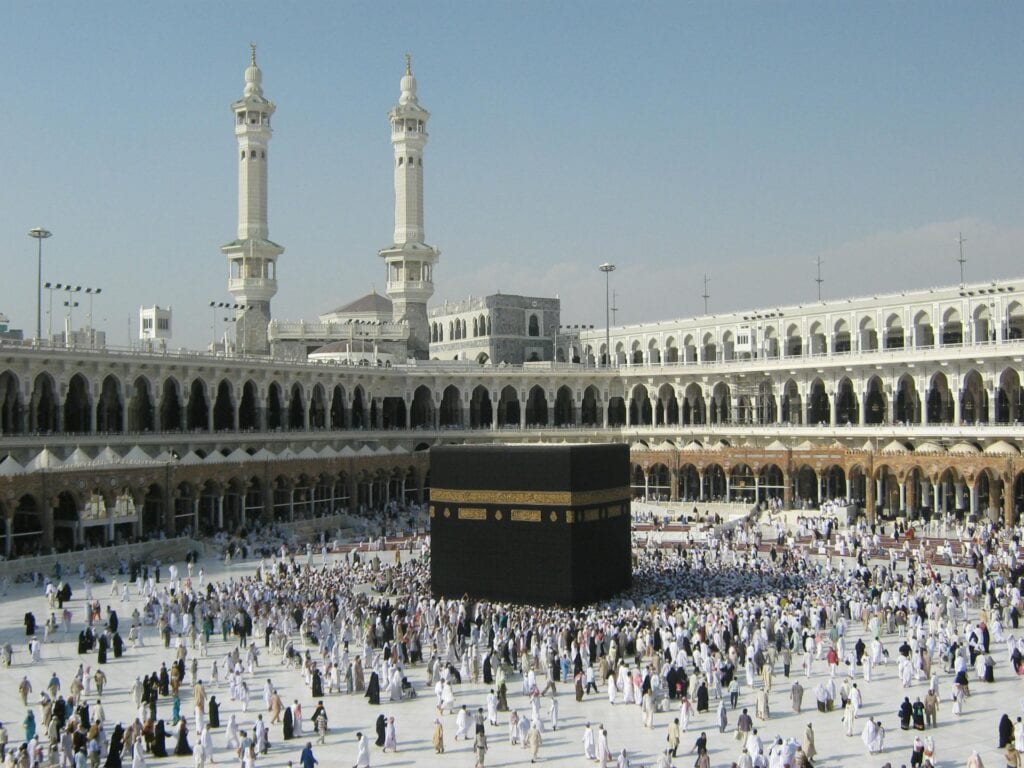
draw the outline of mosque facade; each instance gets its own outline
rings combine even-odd
[[[242,98],[232,105],[239,160],[238,238],[221,248],[229,264],[229,289],[238,302],[236,354],[60,348],[0,338],[0,552],[10,556],[34,546],[65,548],[91,541],[280,519],[387,501],[423,501],[430,495],[429,446],[443,444],[628,442],[633,494],[682,501],[717,500],[746,503],[776,498],[793,506],[838,497],[854,500],[873,519],[919,510],[1016,519],[1024,503],[1024,398],[1024,279],[1010,279],[614,327],[571,329],[560,325],[558,299],[497,294],[429,307],[440,251],[426,242],[423,211],[423,164],[429,114],[420,105],[409,62],[389,122],[394,153],[395,223],[393,241],[378,253],[387,272],[386,293],[358,297],[308,323],[276,320],[270,310],[282,247],[269,239],[266,168],[274,105],[262,93],[262,74],[252,55]]]

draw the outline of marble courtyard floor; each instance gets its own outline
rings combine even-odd
[[[282,667],[280,657],[263,650],[258,672],[250,681],[251,695],[248,714],[229,698],[226,684],[210,685],[210,667],[232,647],[217,636],[212,637],[208,656],[200,660],[200,676],[221,704],[221,724],[234,712],[241,728],[249,729],[258,712],[263,711],[262,685],[269,676],[285,703],[298,699],[303,705],[306,733],[292,741],[282,742],[280,724],[271,726],[269,755],[257,759],[257,766],[282,766],[297,761],[302,747],[311,737],[320,766],[351,766],[355,762],[357,730],[370,734],[371,746],[378,713],[395,716],[399,749],[394,755],[372,746],[372,766],[472,766],[471,742],[454,742],[455,716],[444,714],[446,754],[436,756],[431,745],[435,699],[422,664],[407,670],[420,696],[399,702],[370,706],[361,694],[324,696],[331,728],[325,746],[309,735],[309,719],[316,705],[297,670]],[[824,661],[816,661],[810,681],[801,672],[802,656],[797,655],[789,681],[777,664],[770,699],[772,719],[755,723],[767,747],[777,735],[801,740],[807,722],[814,724],[818,754],[814,765],[862,767],[909,764],[914,731],[900,731],[896,710],[903,697],[924,697],[926,682],[902,689],[893,662],[875,669],[871,683],[857,680],[865,699],[854,737],[844,736],[840,710],[819,714],[814,705],[814,685],[828,672]],[[29,700],[40,723],[38,697],[54,671],[60,676],[64,696],[80,663],[96,669],[96,654],[77,655],[77,634],[84,625],[84,588],[79,579],[72,579],[72,632],[60,632],[43,646],[41,663],[30,664],[23,624],[24,613],[34,611],[40,630],[48,613],[43,591],[28,584],[14,584],[0,601],[0,642],[15,646],[13,667],[0,670],[0,719],[8,726],[11,747],[23,742],[25,711],[17,691],[18,682],[27,674],[34,688]],[[986,768],[1005,765],[997,745],[997,722],[1004,711],[1014,719],[1020,714],[1024,683],[1010,672],[1004,645],[993,643],[992,654],[996,661],[996,683],[973,682],[961,717],[951,715],[952,676],[941,671],[938,727],[925,733],[935,738],[937,766],[964,766],[973,748],[981,752]],[[559,684],[560,723],[556,732],[546,725],[540,755],[541,763],[562,766],[585,764],[581,743],[585,721],[606,726],[613,756],[626,747],[632,766],[654,764],[665,744],[667,724],[677,715],[676,708],[656,715],[654,729],[644,729],[638,705],[609,705],[604,688],[577,704],[570,685]],[[130,722],[137,716],[128,691],[136,676],[150,673],[173,657],[173,648],[165,650],[153,627],[146,627],[145,646],[134,650],[128,643],[123,657],[102,665],[109,679],[102,700],[107,723]],[[740,753],[732,733],[739,710],[730,711],[728,733],[718,734],[714,699],[711,712],[694,716],[673,765],[692,767],[695,757],[687,753],[702,730],[707,732],[712,766],[730,766]],[[529,752],[508,742],[507,713],[500,713],[500,726],[488,728],[487,767],[529,764]],[[110,596],[110,584],[93,586],[94,597],[117,610],[126,638],[132,609],[143,605],[133,588],[128,604]],[[880,718],[886,730],[885,752],[869,757],[859,737],[866,716]],[[253,573],[258,561],[236,561],[229,566],[205,560],[207,578],[219,579]],[[483,708],[488,690],[483,684],[464,683],[456,688],[457,704]],[[522,714],[530,709],[521,690],[520,675],[508,676],[508,704]],[[236,756],[225,747],[224,727],[214,731],[215,763],[238,764]],[[797,674],[805,688],[803,714],[792,713],[788,689]],[[171,767],[194,765],[191,757],[146,758],[148,762]],[[190,715],[190,743],[196,743],[191,724],[191,687],[182,685],[182,713]],[[754,711],[753,690],[742,686],[739,705]],[[171,700],[162,697],[157,716],[169,721]],[[848,637],[850,647],[862,633],[861,624],[853,622]],[[882,638],[893,659],[899,641],[892,635]],[[173,750],[174,738],[168,735],[168,751]]]

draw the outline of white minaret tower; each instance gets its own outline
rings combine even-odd
[[[427,139],[426,125],[430,114],[419,105],[416,92],[417,84],[411,68],[411,56],[406,54],[406,72],[400,81],[401,95],[398,104],[388,113],[394,150],[395,225],[393,245],[378,252],[385,261],[387,270],[386,291],[393,303],[393,319],[408,323],[410,333],[408,342],[410,356],[423,360],[428,356],[429,334],[426,305],[433,292],[432,270],[440,255],[440,250],[425,244],[423,204],[423,152]]]
[[[245,86],[242,98],[232,104],[239,155],[237,239],[220,248],[229,261],[229,276],[228,289],[241,308],[236,310],[236,344],[239,352],[250,354],[269,354],[268,327],[270,320],[270,300],[277,292],[276,259],[285,249],[268,239],[267,191],[268,183],[268,144],[272,134],[271,118],[276,106],[264,97],[261,84],[262,74],[256,63],[255,48],[252,44],[250,65],[245,71]]]

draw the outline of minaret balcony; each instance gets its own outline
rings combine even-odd
[[[228,285],[229,292],[233,294],[241,294],[250,300],[269,300],[277,293],[277,281],[273,278],[260,278],[229,278]]]
[[[426,299],[433,295],[434,289],[433,283],[429,281],[388,281],[386,285],[386,290],[389,295],[399,294],[409,296],[416,294],[422,294]]]

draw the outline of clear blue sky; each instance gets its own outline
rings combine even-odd
[[[822,257],[827,298],[958,282],[955,233],[964,230],[968,279],[1023,276],[1024,230],[1024,3],[454,2],[193,2],[12,2],[5,5],[0,34],[0,91],[4,102],[0,148],[0,310],[29,332],[35,328],[35,244],[25,232],[42,225],[55,233],[44,245],[44,278],[104,288],[94,314],[114,343],[125,343],[128,317],[142,304],[174,305],[177,345],[202,346],[210,339],[209,300],[226,300],[226,263],[218,246],[234,238],[236,223],[236,150],[229,104],[241,94],[249,41],[257,41],[266,95],[278,105],[270,157],[270,235],[283,246],[274,316],[310,319],[385,282],[377,250],[391,243],[393,202],[387,110],[397,101],[404,52],[412,51],[421,102],[432,114],[425,166],[427,240],[442,249],[433,302],[501,291],[561,296],[564,322],[603,324],[603,261],[614,261],[620,323],[691,316],[701,311],[702,273],[711,274],[711,311],[813,300],[814,259]]]

